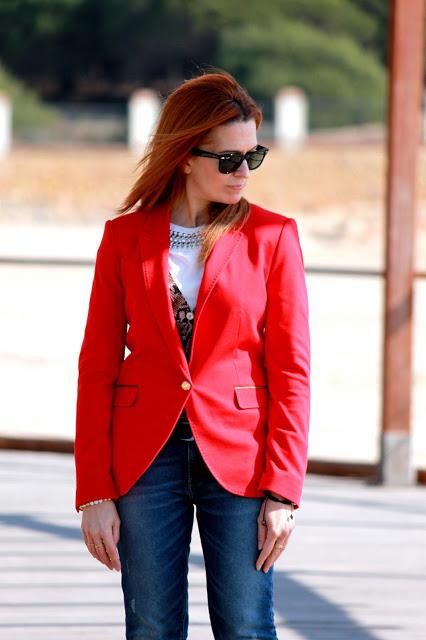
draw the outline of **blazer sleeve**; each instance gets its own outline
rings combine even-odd
[[[310,415],[310,338],[308,301],[303,258],[296,221],[288,217],[282,227],[267,281],[267,302],[264,337],[264,358],[269,390],[269,404],[267,432],[266,464],[258,486],[259,490],[270,490],[293,501],[299,507],[307,464],[308,435]]]
[[[102,238],[97,252],[86,325],[78,362],[78,373],[74,453],[76,473],[76,486],[75,507],[77,511],[80,504],[102,498],[117,498],[118,494],[111,473],[111,442],[110,427],[113,392],[120,365],[124,357],[127,324],[124,303],[124,293],[121,279],[120,262],[114,243],[112,220],[106,220]]]

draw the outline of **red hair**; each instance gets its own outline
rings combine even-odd
[[[125,214],[135,205],[148,211],[152,210],[157,205],[167,202],[171,205],[182,198],[185,192],[185,176],[180,167],[192,148],[208,140],[208,135],[214,127],[235,121],[247,121],[254,118],[257,130],[262,122],[262,112],[255,102],[231,74],[216,67],[211,71],[203,71],[201,75],[184,81],[169,94],[164,104],[155,130],[137,167],[141,169],[141,173],[123,203],[116,211],[119,215]],[[222,203],[211,202],[208,209],[209,220],[199,258],[200,262],[204,262],[218,237],[232,227],[239,221],[243,224],[249,213],[249,202],[242,197],[238,203],[229,205]]]

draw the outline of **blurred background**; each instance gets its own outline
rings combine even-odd
[[[73,450],[78,356],[85,326],[95,258],[106,219],[112,218],[137,176],[137,163],[165,97],[180,83],[213,64],[232,73],[262,107],[264,118],[257,140],[271,149],[262,167],[251,175],[245,195],[250,201],[296,219],[304,257],[309,299],[312,354],[312,392],[308,474],[303,507],[297,515],[303,525],[276,566],[276,616],[287,640],[419,640],[424,637],[425,559],[425,487],[374,487],[373,478],[379,462],[382,422],[387,144],[391,5],[407,8],[400,0],[125,0],[0,0],[0,497],[1,613],[0,634],[9,640],[70,638],[122,639],[123,613],[119,599],[119,574],[109,574],[85,551],[74,507],[74,475]],[[423,98],[421,135],[418,143],[414,248],[414,305],[411,382],[410,461],[415,485],[426,482],[426,104]],[[201,547],[195,529],[190,561],[191,630],[197,640],[210,639]],[[409,44],[414,30],[407,28],[404,41]]]
[[[311,306],[313,388],[310,459],[374,464],[379,456],[383,279],[378,275],[384,264],[384,225],[389,5],[381,0],[298,0],[268,0],[266,5],[252,1],[130,0],[125,3],[114,0],[3,0],[0,4],[0,88],[5,108],[3,131],[9,126],[10,141],[5,133],[0,163],[1,353],[0,371],[3,395],[0,411],[0,436],[62,440],[65,446],[73,440],[77,357],[82,338],[95,256],[105,219],[112,217],[136,177],[136,164],[146,135],[137,122],[152,120],[170,90],[208,65],[218,65],[234,74],[260,104],[265,117],[257,138],[272,148],[261,170],[252,174],[246,194],[248,199],[297,220],[305,259]],[[426,342],[425,337],[426,295],[424,279],[416,279],[415,360],[413,382],[413,465],[426,470],[426,439],[421,433],[426,417]],[[416,270],[426,270],[426,157],[423,130],[418,168]],[[344,268],[369,271],[366,275],[338,273]]]

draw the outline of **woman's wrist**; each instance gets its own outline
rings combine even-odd
[[[292,501],[273,492],[268,490],[264,490],[266,497],[274,501],[283,503],[284,504],[289,504],[294,506],[295,503]]]
[[[88,507],[108,501],[112,501],[114,499],[110,498],[103,498],[98,500],[90,501],[90,502],[79,505],[79,511],[82,511]]]

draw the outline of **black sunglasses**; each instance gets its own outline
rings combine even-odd
[[[231,152],[219,154],[206,151],[195,147],[190,150],[193,155],[205,157],[215,158],[219,160],[219,172],[226,174],[236,171],[240,167],[244,160],[247,160],[248,168],[251,170],[258,168],[262,163],[269,149],[269,148],[259,145],[257,145],[255,149],[244,154],[240,152]]]

